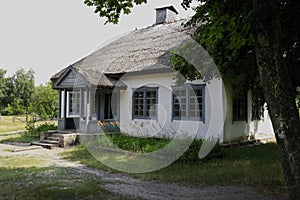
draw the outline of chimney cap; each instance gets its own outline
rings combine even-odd
[[[171,5],[168,5],[166,6],[159,7],[154,9],[157,10],[159,10],[168,9],[172,11],[177,14],[178,14],[178,12],[175,8],[175,7]]]

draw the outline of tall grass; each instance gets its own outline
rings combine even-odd
[[[0,134],[2,133],[13,132],[11,131],[25,130],[26,128],[26,116],[0,116]],[[55,126],[57,125],[57,121],[39,121],[34,124],[37,125],[37,126],[43,124],[47,122],[47,123],[52,124]]]
[[[16,116],[1,116],[0,123],[0,134],[2,133],[13,132],[11,131],[25,130],[26,121],[26,117],[22,116],[14,117]]]

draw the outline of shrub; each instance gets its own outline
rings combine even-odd
[[[98,124],[105,133],[114,132],[118,132],[120,131],[119,124],[118,122],[114,121],[98,121]]]
[[[36,122],[31,120],[26,123],[26,127],[25,127],[27,131],[26,134],[33,135],[37,135],[43,132],[45,132],[49,130],[56,130],[57,128],[57,126],[53,124],[51,124],[47,122],[44,123],[40,125],[36,125]]]
[[[107,136],[114,145],[117,146],[122,149],[125,150],[133,152],[140,152],[147,153],[156,151],[162,148],[166,145],[171,141],[170,139],[154,138],[143,138],[135,137],[121,134],[117,133],[119,134],[113,134],[107,135]],[[203,142],[202,141],[197,139],[198,140],[193,140],[193,141],[189,147],[184,153],[178,160],[178,161],[183,162],[193,163],[194,162],[199,162],[200,160],[198,156],[199,151]],[[218,143],[216,145],[206,158],[207,159],[214,158],[221,155],[221,149]],[[110,143],[106,143],[104,144],[108,144]]]

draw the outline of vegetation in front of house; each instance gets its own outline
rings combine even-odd
[[[195,185],[247,185],[256,187],[276,193],[285,191],[283,174],[279,158],[278,149],[275,143],[252,147],[232,148],[222,150],[222,156],[210,159],[198,160],[198,162],[190,163],[179,161],[175,162],[169,166],[158,171],[141,174],[129,174],[132,176],[145,179],[167,182],[177,182]],[[98,161],[89,153],[83,145],[81,145],[74,148],[70,149],[63,153],[64,157],[71,160],[80,162],[94,168],[105,170],[112,172],[117,172],[114,170],[109,168]]]
[[[0,141],[1,143],[10,142],[25,143],[29,143],[36,140],[39,140],[39,134],[46,131],[51,130],[56,130],[57,128],[57,122],[53,121],[40,122],[28,121],[27,124],[24,120],[23,122],[19,121],[15,122],[12,122],[12,117],[4,116],[1,117],[6,119],[5,120],[5,127],[7,128],[2,128],[4,127],[2,123],[0,123],[1,130],[0,133]],[[21,129],[27,129],[22,132],[10,133],[10,131],[20,130]],[[17,118],[22,118],[25,120],[25,117],[19,117]],[[12,127],[16,127],[15,129]]]
[[[49,130],[57,130],[58,127],[57,127],[56,123],[45,122],[43,123],[37,123],[34,121],[28,121],[26,124],[26,131],[26,135],[38,135],[38,137],[40,133],[45,132]]]
[[[118,133],[111,133],[113,134],[108,134],[92,141],[95,145],[99,145],[106,147],[112,147],[112,145],[116,146],[124,150],[137,153],[148,153],[160,150],[161,149],[171,142],[171,139],[161,138],[151,138],[135,137]],[[192,162],[196,162],[200,161],[198,157],[198,154],[202,144],[202,140],[193,140],[189,147],[185,152],[179,159],[181,161],[188,162],[188,163]],[[221,150],[219,144],[216,144],[211,152],[208,157],[210,158],[216,156],[220,156]]]

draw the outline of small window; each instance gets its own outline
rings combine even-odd
[[[205,86],[203,85],[186,85],[188,86],[178,87],[174,87],[173,90],[173,119],[182,119],[195,120],[199,120],[204,121],[204,114],[205,106],[204,108],[205,100],[204,96]]]
[[[243,91],[233,99],[233,120],[238,121],[247,121],[247,92],[245,91]]]
[[[69,92],[67,93],[68,105],[68,117],[79,117],[80,115],[80,92]]]
[[[157,116],[157,109],[156,105],[158,100],[157,99],[157,94],[158,88],[143,87],[138,89],[133,92],[133,118],[137,118],[146,119],[152,118]]]

